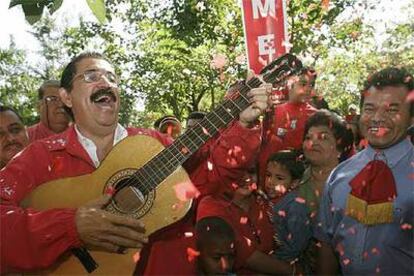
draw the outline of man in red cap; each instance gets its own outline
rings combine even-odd
[[[368,79],[361,97],[361,113],[360,124],[362,133],[367,138],[369,145],[365,149],[341,164],[333,171],[325,186],[319,213],[319,222],[315,228],[315,237],[321,241],[318,269],[321,274],[330,275],[335,273],[340,265],[342,274],[369,275],[378,273],[388,275],[414,275],[414,237],[413,233],[414,211],[414,187],[413,183],[414,169],[414,148],[407,136],[407,130],[414,116],[414,102],[410,101],[414,86],[413,76],[403,69],[393,67],[381,70]]]

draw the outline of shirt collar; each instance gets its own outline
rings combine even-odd
[[[97,148],[93,141],[90,139],[81,134],[76,124],[74,128],[76,132],[77,136],[79,142],[86,151],[96,167],[100,166],[100,161],[97,156]],[[123,139],[128,136],[127,130],[122,126],[118,123],[116,129],[115,128],[114,140],[113,145],[115,145]]]
[[[368,145],[366,154],[367,153],[369,160],[372,160],[377,159],[385,161],[390,168],[392,168],[406,155],[413,149],[413,145],[411,143],[408,138],[388,148],[382,150],[378,150],[373,148],[369,145]]]

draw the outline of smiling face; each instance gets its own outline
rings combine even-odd
[[[406,99],[409,91],[406,87],[400,86],[386,86],[381,89],[371,87],[365,94],[360,121],[360,126],[362,134],[366,137],[369,143],[373,148],[380,149],[388,148],[397,143],[406,137],[407,128],[410,126],[410,120],[409,103]]]
[[[266,169],[265,188],[266,194],[272,199],[279,197],[283,195],[294,187],[298,182],[298,180],[293,180],[293,179],[288,169],[283,165],[277,162],[269,162]]]
[[[338,157],[340,153],[337,149],[336,139],[332,131],[329,127],[325,126],[312,126],[306,134],[303,144],[303,148],[304,154],[307,160],[313,165],[321,165],[334,164],[338,161]]]
[[[85,58],[76,63],[76,74],[73,78],[71,92],[61,88],[61,94],[63,102],[72,109],[75,121],[81,131],[94,134],[109,133],[114,131],[118,122],[118,114],[120,106],[120,98],[118,86],[112,82],[110,76],[115,76],[115,71],[111,64],[104,59],[90,58]],[[90,72],[98,72],[98,77],[94,76],[90,77]]]
[[[26,130],[24,126],[19,118],[13,111],[8,110],[0,113],[0,169],[4,166],[9,162],[12,157],[22,150],[27,146],[29,142]]]

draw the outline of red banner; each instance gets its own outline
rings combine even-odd
[[[286,53],[288,44],[286,18],[286,5],[285,0],[243,0],[242,2],[243,20],[249,69],[250,67],[257,75],[263,67],[276,58]]]

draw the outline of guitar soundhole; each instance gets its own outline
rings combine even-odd
[[[146,200],[146,196],[138,188],[129,186],[127,185],[130,179],[126,178],[118,182],[115,188],[116,192],[113,197],[113,200],[118,210],[124,213],[129,213],[133,212],[142,207]],[[123,187],[120,190],[119,187]]]

